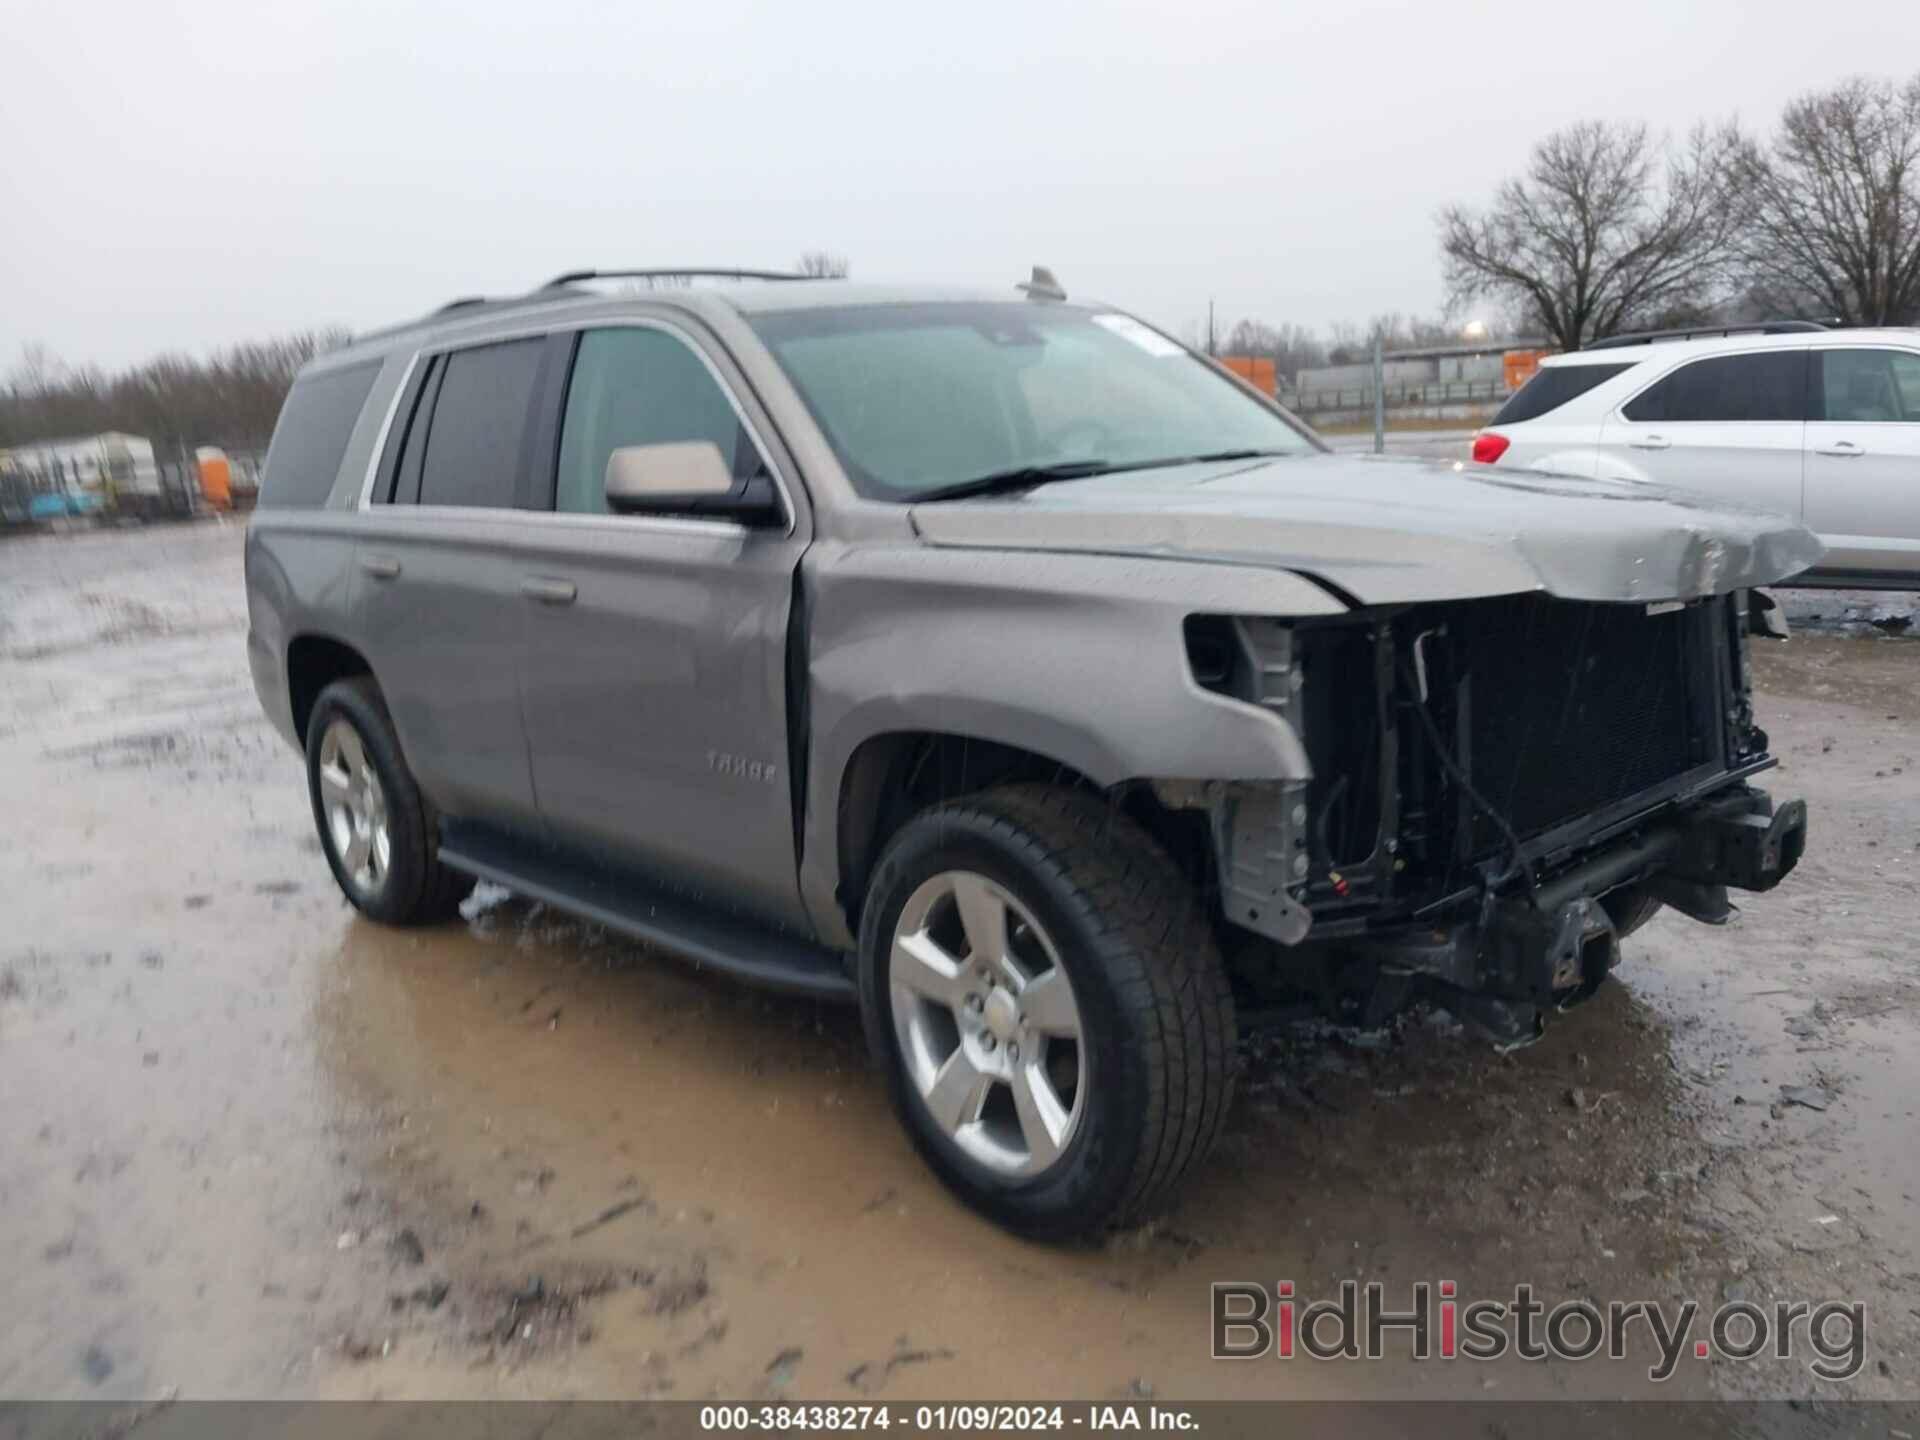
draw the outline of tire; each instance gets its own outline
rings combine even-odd
[[[1638,885],[1630,885],[1612,891],[1601,897],[1601,903],[1613,923],[1617,937],[1623,939],[1640,929],[1663,907],[1663,903]]]
[[[360,676],[328,684],[316,701],[307,724],[307,768],[310,796],[321,845],[340,889],[354,906],[372,919],[399,926],[434,924],[453,918],[476,881],[437,862],[437,826],[403,758],[394,726],[373,679]],[[368,832],[379,828],[361,824],[375,815],[384,822],[384,844]],[[364,855],[354,847],[355,834],[367,845]]]
[[[943,1181],[972,1207],[1012,1231],[1047,1240],[1089,1234],[1150,1218],[1216,1141],[1230,1102],[1236,1025],[1227,977],[1198,897],[1173,862],[1137,824],[1085,791],[1024,784],[995,789],[922,812],[893,836],[872,876],[863,910],[859,960],[860,996],[869,1044],[886,1069],[892,1101],[917,1149]],[[985,905],[981,895],[1004,905],[1011,985],[988,980],[984,1006],[970,993],[953,1006],[952,1050],[943,1061],[946,960],[956,961],[977,988],[977,947],[967,938],[961,903]],[[943,1085],[961,1057],[981,1067],[1014,1054],[1016,1039],[1029,1047],[1025,1064],[989,1086],[984,1103],[951,1106]],[[1061,975],[1069,982],[1075,1040],[1061,1039],[1056,985]],[[997,1018],[1009,1026],[995,1054],[986,1054]],[[1057,1104],[1041,1104],[1042,1078]],[[915,988],[930,980],[935,999]]]

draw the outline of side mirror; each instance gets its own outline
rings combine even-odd
[[[735,479],[718,447],[708,440],[619,447],[610,452],[604,478],[604,494],[609,510],[615,513],[689,515],[731,519],[747,524],[775,523],[783,517],[778,495],[770,479],[762,474],[743,481]]]

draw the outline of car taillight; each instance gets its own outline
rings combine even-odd
[[[1482,432],[1475,437],[1472,443],[1471,458],[1475,463],[1490,464],[1497,462],[1510,446],[1509,437],[1493,432]]]

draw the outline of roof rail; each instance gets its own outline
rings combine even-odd
[[[694,267],[680,269],[584,270],[565,273],[524,294],[501,297],[475,295],[459,297],[436,308],[423,317],[364,333],[358,339],[373,339],[457,312],[482,309],[491,310],[555,303],[565,299],[569,287],[577,281],[607,278],[673,278],[716,277],[781,281],[803,280],[813,278],[796,273],[743,269]]]
[[[1821,332],[1829,327],[1817,322],[1802,320],[1780,320],[1715,326],[1669,329],[1623,333],[1591,341],[1579,348],[1585,351],[1620,348],[1654,341],[1732,336],[1746,334],[1770,335]]]
[[[741,268],[682,267],[666,268],[597,270],[591,269],[565,272],[537,287],[542,291],[564,288],[578,282],[599,279],[641,279],[716,278],[776,281],[795,281],[813,278],[799,273]]]

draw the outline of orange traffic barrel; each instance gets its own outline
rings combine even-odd
[[[202,493],[208,504],[219,510],[227,510],[232,508],[232,482],[231,465],[223,450],[212,447],[204,447],[195,452]]]

